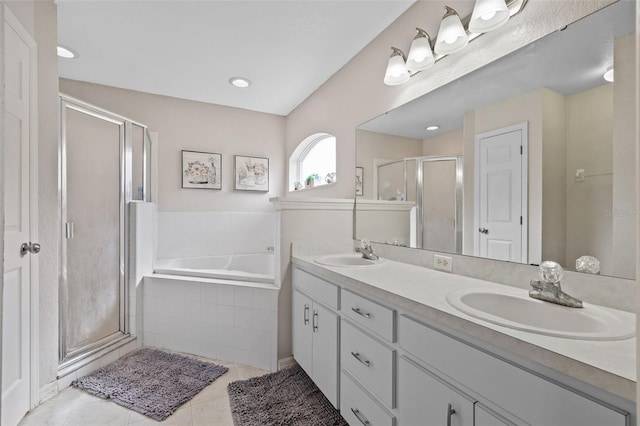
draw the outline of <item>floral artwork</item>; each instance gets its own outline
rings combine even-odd
[[[222,189],[222,169],[221,164],[222,154],[190,151],[182,150],[182,188],[194,188],[217,189]]]
[[[260,191],[266,192],[269,191],[269,159],[265,158],[241,156],[236,155],[235,158],[235,190]]]

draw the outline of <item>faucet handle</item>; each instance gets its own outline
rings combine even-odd
[[[365,239],[361,239],[361,240],[360,244],[363,249],[367,250],[371,250],[371,244],[369,240]]]

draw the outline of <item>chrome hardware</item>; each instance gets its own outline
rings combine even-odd
[[[74,238],[74,223],[72,222],[69,222],[65,223],[65,235],[66,239],[70,239]]]
[[[486,228],[479,228],[479,232],[483,234],[488,234],[489,232],[490,231]]]
[[[313,315],[312,328],[313,326],[313,332],[316,332],[318,329],[318,325],[317,321],[318,317],[318,312],[314,310]]]
[[[532,288],[529,291],[529,296],[533,298],[573,308],[583,308],[583,304],[581,300],[567,294],[562,290],[560,282],[564,275],[564,273],[560,265],[555,262],[549,261],[543,261],[540,266],[541,271],[539,274],[540,280],[531,280],[530,284]]]
[[[310,305],[306,304],[304,306],[304,325],[307,325],[309,321],[308,313],[309,311],[309,306]]]
[[[355,358],[361,363],[367,367],[371,366],[370,365],[370,361],[366,360],[364,360],[361,358],[359,353],[351,351],[351,355]]]
[[[355,308],[351,307],[352,311],[361,316],[366,318],[370,318],[371,316],[371,314],[369,313],[364,313],[359,309],[361,308]]]
[[[361,417],[361,414],[359,410],[357,409],[351,408],[351,410],[352,412],[361,423],[366,426],[370,425],[370,422],[363,417]]]
[[[275,249],[273,246],[268,246],[267,248],[267,252],[270,253],[274,253]]]
[[[452,415],[456,413],[455,408],[454,410],[452,406],[450,402],[448,405],[447,412],[447,426],[451,426],[451,419]]]
[[[20,248],[20,252],[21,256],[24,256],[29,253],[36,254],[40,252],[41,248],[40,244],[36,243],[32,243],[30,242],[28,243],[23,243]]]
[[[363,258],[371,260],[378,260],[379,257],[373,253],[373,249],[370,242],[366,239],[362,239],[361,242],[361,247],[355,249],[357,253],[358,252],[361,253]]]

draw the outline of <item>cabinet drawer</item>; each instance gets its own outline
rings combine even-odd
[[[341,338],[341,364],[343,369],[347,371],[383,403],[392,409],[395,405],[394,396],[394,364],[395,351],[385,346],[373,338],[367,335],[348,322],[343,320]]]
[[[329,307],[336,310],[339,308],[338,299],[339,301],[339,287],[297,268],[294,267],[292,279],[295,286],[313,298],[319,301]]]
[[[429,419],[429,425],[474,426],[474,401],[469,397],[456,390],[425,370],[400,357],[398,369],[398,400],[399,426],[412,426],[425,424],[425,420]]]
[[[373,400],[357,385],[352,380],[348,375],[341,373],[341,400],[340,400],[341,414],[350,426],[394,426],[394,417],[391,416]]]
[[[623,426],[627,424],[628,414],[608,407],[555,384],[535,374],[531,373],[457,340],[401,314],[399,318],[398,338],[399,346],[443,374],[443,378],[449,377],[514,415],[531,425],[594,426]]]
[[[342,311],[343,315],[349,317],[352,321],[391,342],[395,342],[395,335],[394,331],[395,327],[395,311],[379,304],[362,297],[347,290],[343,290],[342,295]]]

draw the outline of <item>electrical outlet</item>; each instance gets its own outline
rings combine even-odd
[[[434,268],[440,270],[451,272],[452,272],[452,268],[453,264],[452,258],[453,257],[436,254],[434,256]]]

